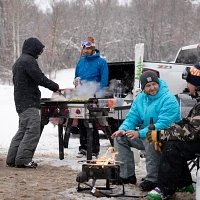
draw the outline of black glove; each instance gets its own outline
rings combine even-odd
[[[188,124],[190,122],[188,118],[183,118],[182,120],[176,123],[177,124],[181,127],[183,128],[185,125],[186,124]]]
[[[146,139],[150,142],[148,143],[154,143],[154,147],[156,151],[161,151],[162,144],[160,138],[160,131],[152,130],[150,131],[148,131],[146,135]]]

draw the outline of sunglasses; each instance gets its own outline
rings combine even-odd
[[[93,43],[89,41],[83,41],[81,45],[83,47],[90,47],[95,46],[94,43]]]

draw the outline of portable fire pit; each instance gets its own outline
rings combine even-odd
[[[91,193],[95,194],[99,194],[99,189],[104,190],[108,190],[112,189],[110,186],[110,180],[120,180],[120,165],[124,164],[123,163],[118,161],[113,162],[109,162],[106,164],[102,163],[102,161],[98,162],[98,160],[86,160],[82,161],[79,161],[80,164],[82,164],[82,172],[80,172],[77,176],[76,181],[78,182],[78,186],[77,191],[81,191],[91,189]],[[106,181],[106,185],[97,187],[95,185],[96,181],[100,179],[105,179]],[[122,193],[121,195],[125,194],[123,182],[122,184]],[[92,179],[92,183],[90,186],[87,182],[91,179]],[[88,187],[84,187],[84,188],[80,186],[81,183],[87,186]]]

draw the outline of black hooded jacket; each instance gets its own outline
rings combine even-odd
[[[13,75],[14,91],[14,97],[16,109],[18,113],[20,113],[26,110],[26,109],[34,107],[39,109],[40,107],[40,103],[41,93],[38,86],[42,86],[47,88],[55,92],[59,89],[59,85],[56,83],[52,81],[45,76],[40,69],[36,59],[38,58],[38,56],[45,46],[36,38],[30,38],[24,41],[21,55],[15,63],[12,68]]]

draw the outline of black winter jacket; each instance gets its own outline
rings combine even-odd
[[[38,58],[39,53],[43,51],[44,45],[36,38],[30,38],[24,41],[21,55],[18,59],[13,66],[12,70],[13,74],[14,92],[14,97],[16,109],[18,113],[20,113],[26,110],[26,109],[34,107],[39,109],[40,107],[40,103],[41,93],[38,86],[42,86],[47,88],[55,92],[59,89],[59,85],[56,83],[52,81],[45,76],[40,69],[36,59]]]

